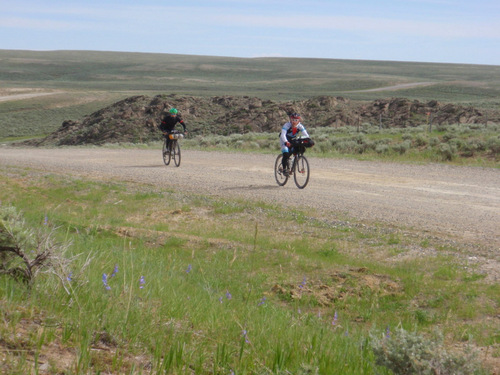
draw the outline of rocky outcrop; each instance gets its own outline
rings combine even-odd
[[[486,115],[476,109],[447,103],[443,104],[436,101],[430,101],[426,103],[400,98],[381,99],[366,103],[354,102],[346,98],[322,96],[300,101],[278,102],[252,97],[217,96],[208,98],[171,95],[145,96],[132,96],[91,114],[80,121],[66,120],[59,129],[42,140],[28,141],[33,145],[71,145],[117,143],[122,142],[141,143],[160,139],[160,133],[157,128],[161,115],[172,107],[177,108],[184,119],[191,134],[213,134],[228,135],[234,133],[259,132],[277,132],[288,118],[287,113],[298,112],[303,116],[303,122],[309,128],[369,124],[386,127],[409,127],[432,123],[437,125],[483,123],[489,121],[500,122],[499,113]]]

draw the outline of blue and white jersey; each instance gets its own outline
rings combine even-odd
[[[283,126],[280,136],[280,140],[282,151],[285,146],[286,149],[286,143],[297,138],[310,138],[304,126],[300,122],[294,129],[291,122],[286,122]]]

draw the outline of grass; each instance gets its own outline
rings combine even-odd
[[[499,285],[487,283],[474,269],[467,268],[458,255],[461,249],[447,247],[437,239],[396,231],[386,227],[358,225],[355,219],[324,218],[313,212],[303,212],[257,202],[222,199],[167,190],[149,185],[104,182],[99,183],[57,175],[41,175],[37,171],[8,168],[0,173],[0,202],[21,209],[29,225],[56,228],[59,241],[70,241],[72,254],[82,254],[73,265],[71,281],[64,281],[72,293],[67,294],[61,286],[61,280],[42,274],[30,290],[6,277],[0,277],[0,347],[0,371],[15,374],[37,373],[42,365],[51,373],[81,374],[85,373],[258,374],[390,373],[376,365],[370,346],[370,334],[399,326],[425,334],[438,327],[445,335],[447,345],[467,343],[499,352],[499,333],[493,319],[499,307]],[[401,260],[397,255],[406,253],[423,243],[429,255]],[[91,259],[90,266],[80,271],[86,259]]]

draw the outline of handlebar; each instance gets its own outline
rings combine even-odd
[[[294,139],[290,141],[290,145],[291,143],[292,147],[297,146],[301,146],[310,147],[314,145],[314,141],[311,140],[313,139],[307,138],[301,138],[297,139]]]

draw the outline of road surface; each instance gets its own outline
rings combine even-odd
[[[283,188],[276,185],[273,173],[275,155],[220,152],[208,152],[184,150],[180,168],[163,165],[160,150],[90,148],[26,149],[0,147],[0,166],[19,166],[104,180],[111,179],[150,183],[165,187],[212,195],[238,197],[280,204],[293,207],[311,207],[329,217],[349,216],[365,223],[383,222],[403,229],[407,228],[465,243],[476,244],[487,247],[492,257],[498,257],[500,245],[500,173],[499,169],[448,166],[439,164],[419,165],[329,159],[310,157],[311,177],[308,186],[304,190],[297,189],[291,179]]]

